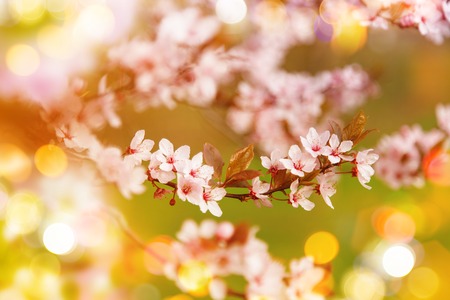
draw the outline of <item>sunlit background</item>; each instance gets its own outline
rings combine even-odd
[[[151,190],[128,201],[120,196],[116,189],[102,182],[91,165],[75,155],[68,155],[56,142],[51,132],[41,119],[35,103],[59,96],[68,87],[68,78],[74,74],[86,74],[102,66],[100,52],[146,24],[138,18],[140,5],[151,10],[151,1],[143,4],[137,1],[27,0],[0,0],[0,293],[0,299],[158,299],[182,300],[193,299],[192,295],[182,295],[171,281],[152,274],[162,271],[157,261],[146,255],[121,229],[108,210],[122,212],[129,226],[143,240],[151,243],[157,253],[166,253],[165,236],[174,236],[185,219],[201,220],[212,217],[183,202],[171,207],[167,201],[153,199]],[[338,193],[333,197],[334,211],[319,201],[315,209],[310,212],[277,203],[273,209],[258,209],[252,204],[230,199],[222,201],[223,219],[234,223],[245,222],[260,228],[258,237],[267,242],[271,253],[285,263],[294,257],[313,256],[318,264],[332,264],[334,294],[332,299],[367,300],[392,299],[447,299],[450,292],[450,188],[428,184],[422,189],[404,189],[393,191],[375,178],[370,192],[356,184],[354,178],[345,177],[339,184]],[[362,142],[365,148],[374,147],[381,136],[395,131],[403,124],[421,123],[426,129],[435,126],[435,104],[450,102],[450,41],[436,46],[413,31],[396,29],[385,31],[363,27],[343,10],[338,13],[315,15],[314,31],[318,40],[312,44],[291,49],[285,64],[286,70],[316,72],[358,62],[379,81],[381,94],[362,108],[369,117],[368,127],[379,129]],[[169,138],[177,147],[188,143],[196,154],[205,142],[213,143],[227,158],[236,149],[246,145],[246,140],[231,132],[218,112],[181,106],[174,110],[152,109],[138,114],[130,107],[122,108],[123,126],[119,129],[106,129],[101,132],[101,139],[125,148],[136,131],[144,128],[151,139]],[[227,25],[231,35],[244,34],[248,8],[244,0],[216,0],[214,9],[219,19]],[[255,9],[269,28],[282,21],[286,12],[282,1],[260,1]],[[180,269],[180,279],[189,287],[209,278],[204,266],[194,263]],[[322,7],[334,1],[323,1]],[[203,287],[193,286],[194,291]]]

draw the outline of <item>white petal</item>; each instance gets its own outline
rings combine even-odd
[[[169,156],[173,154],[173,144],[169,141],[167,139],[163,138],[159,143],[159,147],[163,155]]]
[[[222,212],[217,202],[213,201],[209,201],[207,204],[210,212],[211,212],[211,214],[217,217],[220,217],[222,214]]]
[[[130,148],[132,149],[136,149],[138,146],[144,139],[145,134],[145,130],[141,130],[137,131],[130,144]]]
[[[332,135],[329,141],[329,144],[332,149],[337,149],[339,145],[339,139],[337,135],[336,134],[332,134]]]
[[[307,199],[301,199],[299,202],[299,203],[302,207],[303,208],[307,211],[311,211],[315,206],[315,204],[309,200]]]

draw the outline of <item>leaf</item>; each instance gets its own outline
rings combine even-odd
[[[235,228],[233,236],[230,238],[229,243],[232,244],[234,243],[239,244],[244,244],[247,242],[249,234],[250,234],[250,228],[247,224],[243,223],[240,224],[235,227]]]
[[[228,187],[245,188],[249,188],[252,186],[245,180],[231,180],[227,182],[222,186],[224,187]]]
[[[252,179],[261,175],[261,172],[257,170],[245,170],[231,176],[228,180],[252,180]]]
[[[336,122],[331,120],[329,122],[331,129],[331,134],[336,134],[338,136],[339,140],[342,140],[342,129],[340,125]]]
[[[254,155],[253,149],[253,145],[249,145],[249,146],[239,150],[233,154],[230,160],[226,173],[226,181],[233,176],[238,173],[247,169],[253,159]]]
[[[367,119],[367,118],[363,112],[359,112],[352,120],[348,125],[344,127],[342,136],[342,140],[349,140],[353,142],[353,145],[355,145],[359,142],[364,138],[371,132],[375,130],[376,129],[366,130],[365,131],[365,127]]]
[[[205,161],[207,165],[209,165],[213,167],[214,171],[213,177],[216,179],[220,180],[221,179],[222,171],[224,164],[224,162],[220,153],[219,150],[212,145],[208,143],[205,143],[203,149],[203,156]]]
[[[349,140],[353,141],[354,140],[361,135],[364,130],[364,129],[366,122],[366,117],[362,111],[356,115],[348,125],[344,127],[343,132],[343,137],[342,135],[343,140]]]
[[[273,178],[273,187],[271,188],[276,189],[291,184],[293,180],[293,177],[291,173],[287,173],[287,170],[285,169],[283,170],[279,170]]]
[[[321,170],[319,169],[317,170],[315,170],[309,173],[306,173],[304,177],[302,177],[300,183],[303,182],[308,182],[313,180],[316,176],[320,174]]]

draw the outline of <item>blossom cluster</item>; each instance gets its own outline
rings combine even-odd
[[[391,187],[397,189],[404,186],[409,186],[422,187],[427,179],[434,181],[443,181],[448,180],[448,165],[449,159],[448,152],[448,142],[450,135],[450,105],[438,105],[436,111],[439,128],[435,128],[425,132],[418,124],[411,126],[403,126],[398,133],[383,137],[380,141],[376,149],[380,156],[380,158],[376,166],[377,175],[382,179]]]
[[[217,202],[226,197],[246,201],[252,200],[258,206],[272,207],[272,200],[285,201],[294,207],[302,206],[305,210],[310,210],[316,205],[308,199],[313,192],[321,195],[328,206],[333,207],[330,197],[336,193],[335,187],[339,174],[347,173],[355,176],[364,187],[371,189],[367,184],[374,173],[372,166],[379,156],[370,149],[356,152],[352,151],[353,145],[367,133],[356,125],[362,114],[340,132],[331,134],[328,130],[319,134],[316,129],[310,128],[306,137],[300,136],[300,140],[303,150],[296,144],[292,145],[285,156],[281,150],[275,149],[269,157],[261,156],[261,165],[267,169],[270,176],[270,183],[265,181],[260,171],[248,169],[254,157],[252,145],[238,151],[231,157],[224,179],[222,175],[224,163],[219,151],[211,145],[206,144],[203,151],[190,158],[190,147],[185,145],[175,149],[172,143],[166,139],[161,140],[156,151],[152,152],[154,141],[144,138],[145,130],[138,130],[122,157],[118,148],[107,148],[101,151],[97,163],[106,180],[116,183],[127,198],[132,193],[141,193],[144,189],[144,182],[147,178],[156,189],[154,194],[155,198],[163,198],[170,194],[170,205],[176,204],[175,196],[182,200],[198,206],[202,212],[210,211],[214,216],[221,216],[222,212]],[[243,193],[229,193],[226,188],[237,187],[243,189]],[[290,189],[289,198],[280,198],[275,196],[275,192],[283,192],[285,196]],[[355,165],[349,170],[343,172],[342,165],[346,163]],[[145,178],[142,166],[142,162],[148,162]],[[124,173],[128,176],[121,177]]]
[[[182,226],[181,231],[177,234],[178,240],[171,241],[168,251],[163,254],[163,274],[175,282],[182,291],[198,296],[204,296],[208,295],[215,300],[225,299],[228,295],[245,299],[283,299],[287,300],[306,299],[324,299],[330,292],[330,271],[328,265],[315,265],[312,257],[306,257],[299,259],[293,259],[290,263],[290,268],[287,272],[284,266],[269,254],[267,244],[255,236],[257,228],[249,228],[245,225],[234,225],[228,222],[217,223],[208,219],[198,225],[193,221],[187,219]],[[233,290],[224,279],[231,275],[242,276],[246,282],[245,291],[241,292]],[[190,276],[191,271],[196,276]]]
[[[437,44],[442,44],[445,38],[450,37],[450,3],[446,0],[405,0],[357,1],[339,0],[337,1],[323,1],[321,5],[322,11],[322,15],[327,21],[332,22],[347,16],[355,18],[363,25],[379,28],[388,29],[390,24],[402,28],[413,28],[418,30],[421,34]]]
[[[282,65],[288,51],[295,45],[312,43],[315,39],[314,28],[315,14],[310,7],[296,4],[285,10],[286,16],[279,22],[267,22],[259,7],[263,4],[256,2],[249,6],[249,21],[253,26],[242,42],[235,44],[226,43],[225,27],[215,14],[212,6],[207,4],[182,8],[172,3],[155,10],[151,19],[159,19],[151,36],[140,36],[112,48],[108,53],[108,69],[122,72],[127,75],[124,85],[119,88],[111,89],[110,93],[116,95],[126,91],[133,94],[133,105],[138,109],[157,106],[173,108],[180,102],[202,107],[209,106],[226,108],[227,124],[239,134],[247,134],[251,143],[257,144],[266,152],[272,151],[275,144],[286,151],[298,135],[305,134],[310,126],[324,128],[326,124],[318,124],[319,120],[338,119],[341,114],[362,105],[367,98],[376,94],[377,88],[367,73],[356,64],[331,71],[324,71],[314,76],[304,73],[284,71]],[[228,93],[223,90],[236,88],[236,93]]]

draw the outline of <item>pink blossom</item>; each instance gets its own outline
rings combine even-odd
[[[287,170],[289,170],[293,174],[302,177],[305,175],[304,172],[309,172],[313,171],[316,165],[316,160],[307,153],[303,153],[298,145],[292,145],[289,150],[288,155],[289,153],[289,159],[280,159],[280,161]]]
[[[203,199],[203,190],[202,183],[198,181],[200,180],[189,177],[186,177],[178,173],[177,180],[177,194],[180,199],[184,201],[187,200],[191,203],[195,205],[199,205]]]
[[[188,8],[181,11],[176,11],[167,15],[161,22],[159,26],[157,39],[170,43],[175,43],[194,47],[203,44],[213,37],[218,31],[220,27],[219,20],[213,16],[202,17],[200,9],[194,8]]]
[[[327,205],[334,209],[333,205],[330,199],[330,197],[334,195],[336,192],[335,186],[337,178],[333,172],[329,172],[324,174],[320,174],[316,177],[319,184],[319,192],[322,197]]]
[[[450,135],[450,105],[445,105],[439,104],[436,109],[436,112],[438,125],[449,137]],[[447,5],[450,7],[450,4]]]
[[[71,121],[67,126],[63,126],[55,129],[57,137],[61,139],[64,143],[67,148],[72,149],[78,152],[83,151],[87,149],[96,148],[99,146],[99,142],[95,136],[88,127],[83,124],[76,121]]]
[[[124,197],[130,198],[132,194],[139,194],[144,192],[145,188],[143,184],[147,177],[144,168],[135,166],[123,160],[120,149],[112,147],[102,149],[98,152],[94,160],[96,161],[98,168],[106,181],[115,183],[118,187]]]
[[[306,138],[300,137],[302,144],[306,151],[310,153],[313,157],[317,157],[319,155],[323,155],[327,156],[331,153],[331,149],[327,144],[330,137],[330,131],[325,131],[319,135],[315,129],[311,127],[308,132]]]
[[[254,201],[257,206],[260,207],[262,203],[262,205],[268,207],[272,207],[272,204],[270,200],[268,195],[264,195],[269,189],[270,188],[270,184],[263,182],[257,177],[252,180],[252,186],[250,189],[250,194]]]
[[[345,141],[339,142],[339,139],[336,134],[332,134],[332,135],[329,141],[331,152],[328,156],[329,161],[334,164],[339,163],[341,159],[348,161],[350,161],[354,158],[351,156],[343,154],[349,151],[350,151],[353,145],[353,141]]]
[[[199,201],[200,210],[204,213],[209,210],[214,216],[219,217],[223,214],[217,202],[223,199],[227,193],[225,189],[221,188],[215,188],[213,189],[206,189],[203,193],[203,201]]]
[[[303,187],[300,189],[298,188],[299,184],[299,180],[297,179],[291,183],[290,188],[291,191],[289,197],[289,202],[294,208],[298,208],[299,205],[303,207],[305,210],[309,211],[313,209],[315,205],[315,204],[307,199],[308,198],[310,197],[314,190],[315,189],[311,186],[307,186]]]
[[[210,295],[213,300],[222,300],[226,298],[227,294],[227,286],[224,280],[223,280],[216,278],[211,281],[208,286]]]
[[[262,166],[269,170],[270,174],[274,175],[280,170],[285,169],[283,163],[279,160],[283,158],[283,155],[281,151],[277,149],[276,149],[271,152],[269,159],[267,156],[261,156],[261,162]]]
[[[356,166],[353,170],[357,177],[360,183],[366,188],[370,190],[372,188],[365,183],[370,182],[371,176],[373,176],[375,172],[371,165],[379,159],[379,155],[375,153],[368,153],[374,150],[369,148],[368,150],[360,151],[357,153],[355,161],[356,162]]]
[[[157,153],[155,152],[156,153],[152,153],[148,167],[149,180],[157,180],[162,183],[164,184],[176,178],[175,174],[172,170],[168,171],[164,171],[160,169],[161,161],[157,159]]]
[[[299,260],[292,260],[290,264],[290,277],[288,286],[286,292],[288,299],[291,300],[305,299],[306,300],[323,300],[326,298],[324,296],[314,291],[314,288],[323,280],[326,273],[325,269],[315,266],[311,257],[306,257]]]
[[[157,153],[156,158],[161,162],[160,169],[164,171],[176,171],[175,165],[178,161],[185,160],[189,159],[190,151],[190,147],[186,145],[182,146],[175,151],[172,143],[166,139],[162,139],[159,143],[159,151],[155,152]]]
[[[277,262],[271,259],[267,253],[263,253],[259,254],[255,253],[246,259],[247,265],[245,267],[245,272],[254,268],[254,275],[251,277],[247,276],[248,284],[246,290],[246,296],[250,299],[257,299],[260,297],[264,299],[283,299],[285,287],[283,279],[285,273],[284,266]],[[251,261],[251,265],[247,263]]]
[[[129,147],[128,147],[126,152],[127,156],[124,158],[131,160],[134,164],[139,165],[144,161],[149,161],[151,157],[151,151],[154,145],[154,141],[148,139],[144,139],[145,134],[145,130],[140,130],[136,132],[136,133],[131,142]]]
[[[206,186],[212,177],[214,171],[213,167],[207,165],[203,165],[203,155],[201,152],[194,156],[191,160],[180,160],[174,163],[175,169],[179,172],[187,176],[192,176],[190,177],[201,179],[204,185]]]

